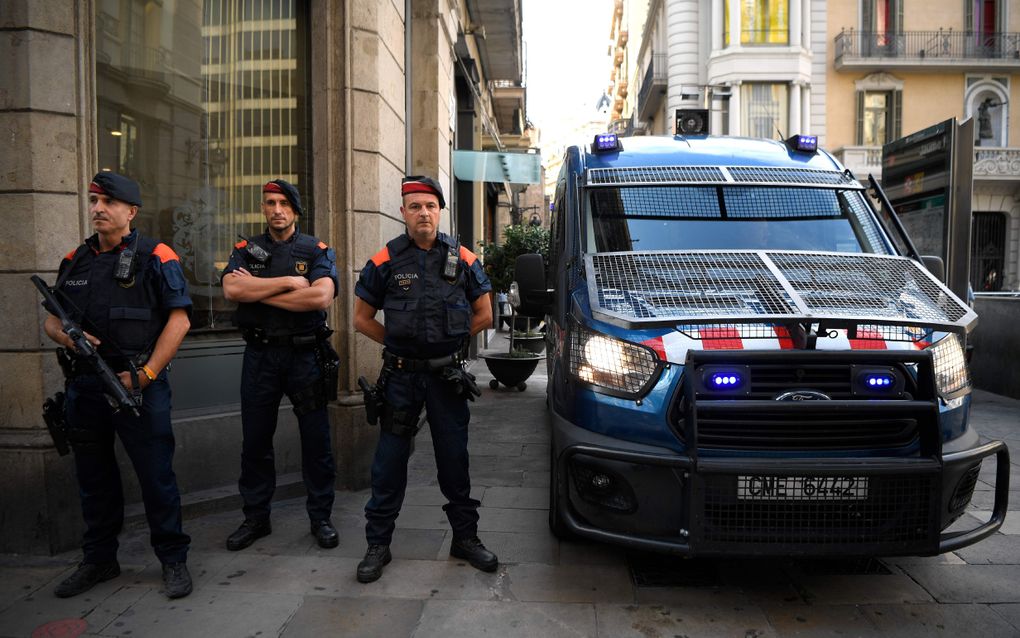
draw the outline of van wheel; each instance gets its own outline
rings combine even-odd
[[[522,383],[517,384],[516,389],[522,392],[526,390],[527,386],[525,382],[520,382]]]
[[[576,535],[569,530],[559,514],[558,506],[559,498],[557,479],[559,475],[556,456],[554,451],[551,451],[550,458],[550,473],[549,506],[548,522],[550,530],[554,537],[561,540],[568,540],[575,539]]]
[[[497,380],[493,379],[489,381],[489,387],[493,390],[497,390],[499,386],[499,382]]]

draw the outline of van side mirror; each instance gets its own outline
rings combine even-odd
[[[534,316],[541,316],[550,312],[553,301],[553,292],[546,288],[546,280],[544,258],[539,254],[525,254],[517,257],[515,263],[515,273],[514,278],[518,286],[520,298],[520,310],[522,314]]]
[[[945,283],[945,268],[943,260],[940,256],[925,255],[921,257],[923,265],[933,275],[941,282]]]

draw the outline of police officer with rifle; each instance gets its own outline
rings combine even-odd
[[[239,303],[234,319],[247,343],[244,354],[241,387],[243,441],[239,485],[245,520],[226,542],[227,550],[238,551],[271,533],[270,504],[276,483],[273,443],[280,401],[285,393],[292,402],[300,432],[303,477],[308,494],[306,504],[311,532],[321,548],[337,547],[339,536],[330,519],[334,496],[335,469],[326,404],[336,398],[339,359],[329,343],[325,311],[339,291],[333,250],[314,237],[300,232],[296,221],[303,211],[297,189],[285,180],[277,179],[263,185],[261,209],[268,226],[264,234],[237,242],[222,277],[224,297]]]
[[[475,255],[453,238],[437,230],[445,202],[441,186],[432,178],[416,176],[402,180],[402,212],[407,232],[390,241],[364,267],[356,287],[354,328],[384,346],[382,374],[374,387],[363,378],[358,381],[365,393],[369,420],[379,419],[381,431],[371,471],[372,496],[366,507],[368,549],[357,569],[357,580],[366,583],[378,579],[391,559],[389,546],[406,490],[408,461],[422,408],[426,410],[435,454],[440,488],[448,502],[444,507],[453,531],[450,554],[483,571],[496,571],[499,559],[477,539],[478,501],[471,498],[467,445],[469,416],[467,401],[480,394],[473,376],[463,369],[464,353],[468,338],[491,325],[490,283]],[[385,326],[375,318],[380,309],[385,313]]]
[[[170,421],[171,395],[166,370],[190,326],[191,301],[177,254],[166,245],[129,228],[142,203],[138,183],[113,172],[99,172],[89,186],[89,214],[96,233],[63,258],[52,296],[38,277],[32,280],[44,295],[50,314],[43,323],[46,334],[64,350],[57,350],[67,379],[63,429],[74,455],[85,527],[82,561],[77,570],[55,588],[56,597],[75,596],[121,573],[116,557],[124,513],[122,486],[114,451],[114,435],[119,437],[134,467],[142,493],[152,546],[162,565],[164,592],[170,599],[189,595],[193,586],[186,562],[190,539],[182,530],[180,497],[172,464],[175,443]],[[51,404],[47,421],[59,421],[60,409]]]

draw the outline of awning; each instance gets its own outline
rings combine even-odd
[[[515,184],[535,184],[541,182],[541,155],[537,153],[516,153],[455,150],[453,154],[454,177],[463,181],[508,183]]]

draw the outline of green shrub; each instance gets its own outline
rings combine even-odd
[[[494,292],[506,292],[514,278],[514,270],[516,259],[519,255],[535,253],[540,254],[548,260],[550,235],[548,230],[542,227],[527,225],[510,225],[503,228],[503,244],[479,244],[484,263],[484,270],[492,283]]]

